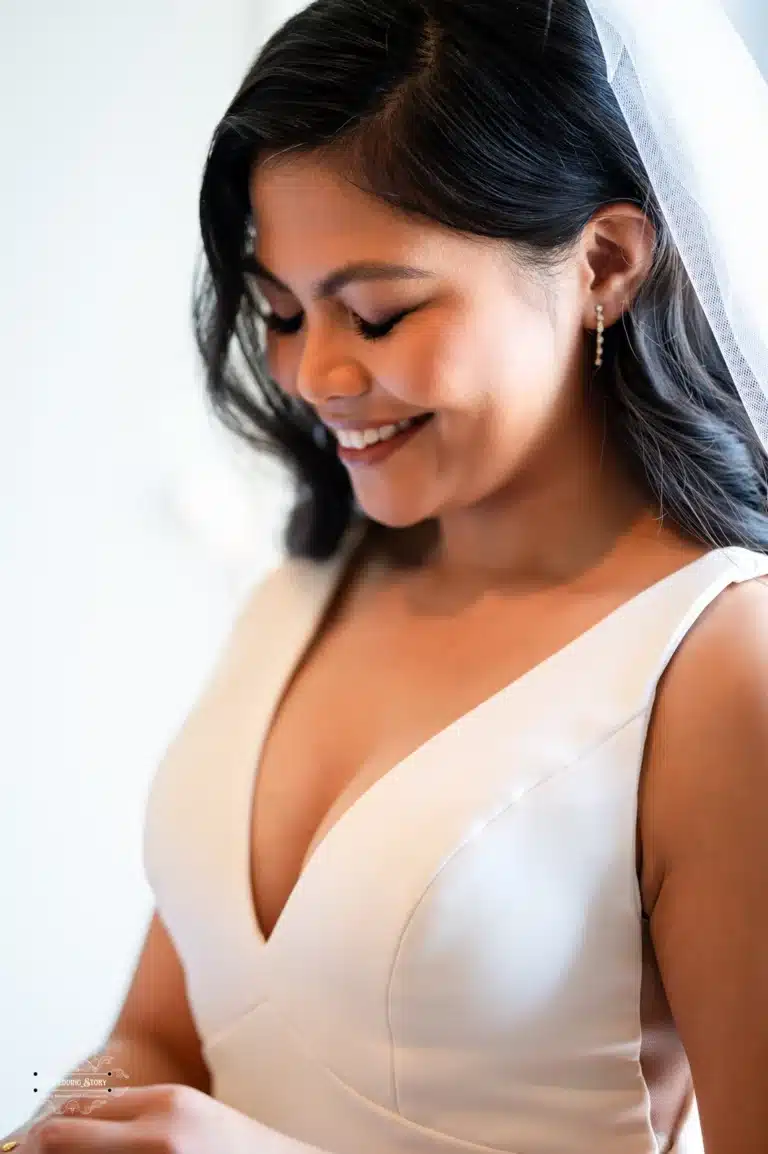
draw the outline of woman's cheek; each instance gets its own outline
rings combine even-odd
[[[398,343],[397,350],[390,358],[379,357],[376,375],[377,384],[408,407],[426,412],[436,410],[450,398],[450,361],[443,357],[439,335],[428,330],[411,336]]]
[[[266,363],[269,376],[279,387],[285,393],[292,396],[296,393],[295,384],[297,368],[297,358],[295,352],[288,348],[285,339],[281,340],[276,334],[268,334],[266,346]]]
[[[480,362],[477,344],[463,325],[445,325],[441,332],[429,330],[411,349],[405,367],[409,384],[410,400],[414,407],[427,411],[462,409],[473,406],[473,394],[477,387],[477,372]]]

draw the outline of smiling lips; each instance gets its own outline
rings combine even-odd
[[[396,423],[379,426],[373,426],[359,430],[336,428],[332,430],[341,448],[360,450],[384,441],[390,440],[398,434],[415,425],[421,418],[410,418]]]
[[[423,426],[431,420],[434,414],[428,413],[398,422],[375,426],[361,427],[356,429],[328,426],[336,438],[338,457],[345,463],[351,466],[376,465],[386,460],[402,446],[416,436]]]

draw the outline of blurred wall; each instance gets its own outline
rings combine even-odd
[[[748,44],[764,75],[768,78],[768,5],[765,0],[723,0],[724,6],[728,11]]]
[[[152,909],[140,859],[143,808],[150,775],[192,701],[246,589],[278,556],[277,530],[285,500],[282,479],[235,457],[207,419],[189,321],[190,288],[197,246],[197,186],[212,131],[264,36],[288,12],[253,0],[0,0],[0,97],[2,264],[0,291],[0,805],[0,1135],[19,1123],[72,1065],[98,1046],[124,995]]]

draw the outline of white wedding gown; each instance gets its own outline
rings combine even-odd
[[[253,908],[250,883],[250,817],[259,752],[283,689],[313,637],[345,565],[289,561],[253,591],[207,685],[159,767],[149,794],[145,832],[145,871],[186,971],[189,997],[218,1099],[276,1129],[335,1154],[646,1154],[665,1149],[665,1138],[654,1136],[641,1062],[642,921],[635,855],[638,779],[649,715],[660,674],[700,614],[730,584],[768,573],[768,558],[739,549],[715,550],[640,594],[586,633],[429,740],[362,795],[318,845],[268,940],[263,937]]]

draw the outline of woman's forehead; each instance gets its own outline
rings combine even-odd
[[[254,218],[258,229],[276,229],[284,225],[307,230],[342,226],[346,229],[378,229],[386,236],[418,235],[429,230],[429,221],[421,227],[386,202],[360,189],[329,161],[310,156],[280,157],[255,165],[251,176],[249,190]]]
[[[352,261],[384,261],[424,267],[438,275],[449,273],[475,253],[475,260],[489,259],[500,244],[469,238],[436,222],[408,215],[354,185],[331,163],[309,156],[277,159],[254,167],[250,182],[250,195],[254,221],[253,254],[259,262],[280,277],[280,270],[304,269],[311,265],[320,271]]]

